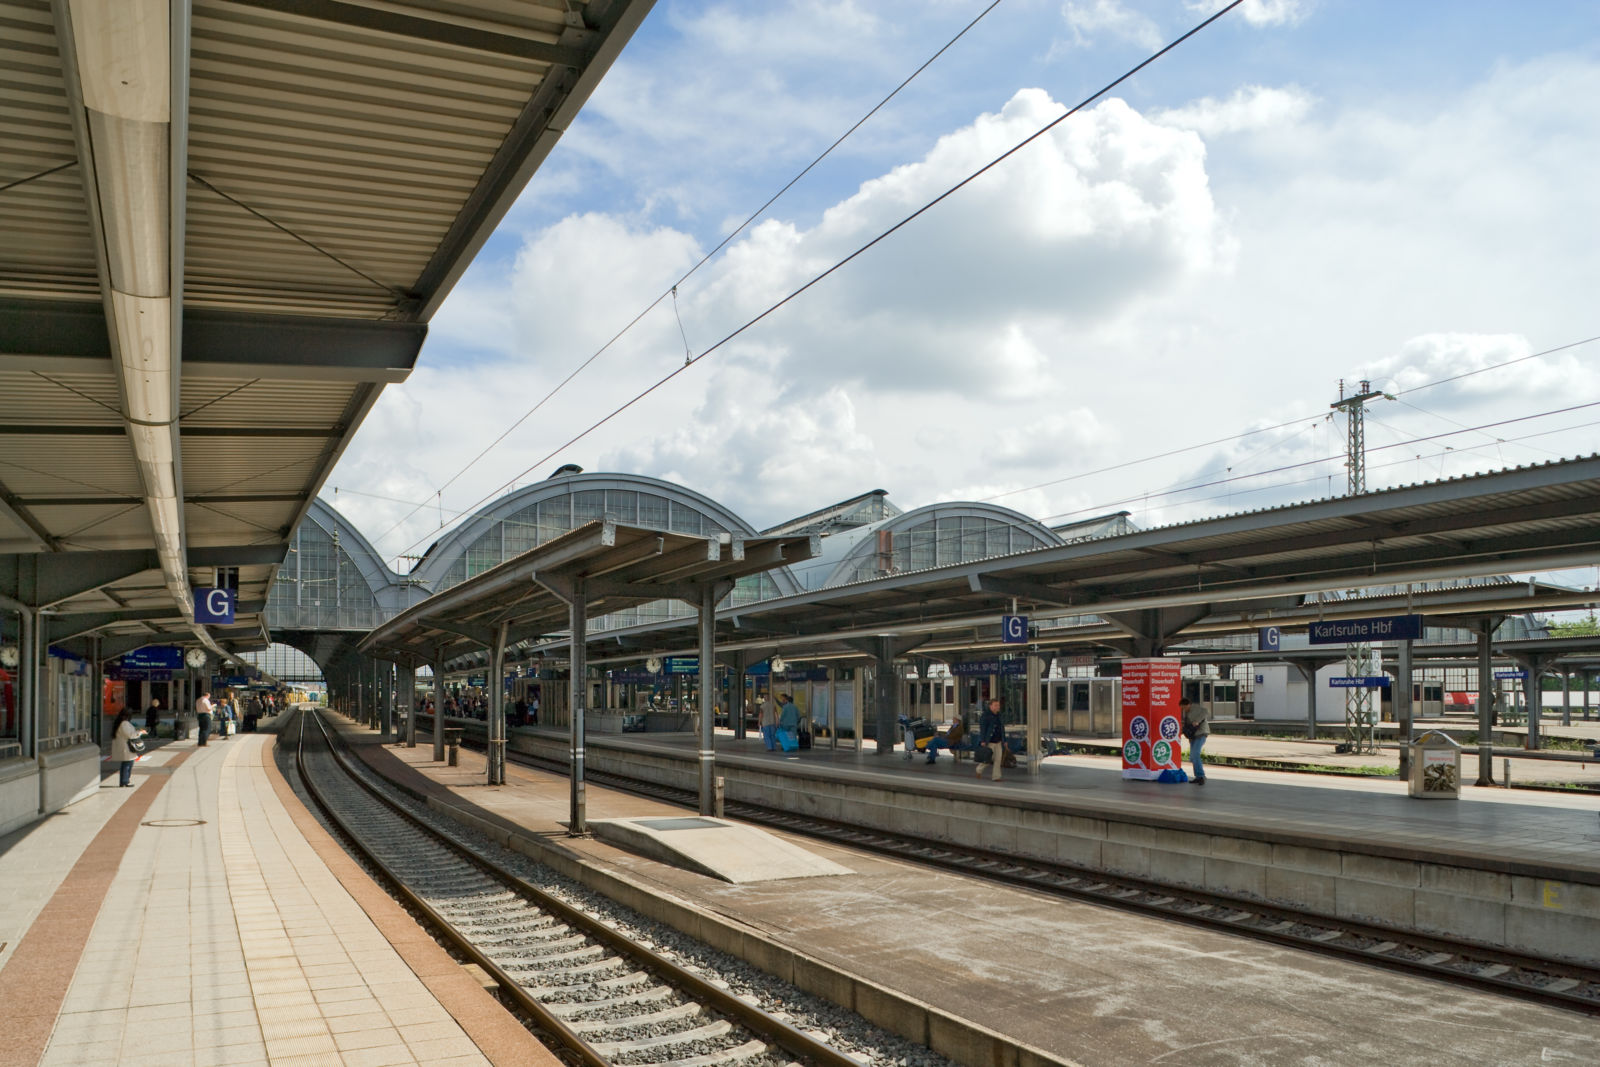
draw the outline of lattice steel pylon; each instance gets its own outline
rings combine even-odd
[[[1347,448],[1348,496],[1366,492],[1364,422],[1364,402],[1385,395],[1380,391],[1373,391],[1368,380],[1362,380],[1358,392],[1345,397],[1345,381],[1339,383],[1340,399],[1329,407],[1345,411],[1347,419]],[[1373,753],[1377,751],[1375,728],[1377,716],[1374,705],[1373,691],[1364,687],[1346,688],[1345,733],[1350,752]],[[1373,677],[1377,672],[1373,647],[1366,642],[1346,645],[1345,677]]]

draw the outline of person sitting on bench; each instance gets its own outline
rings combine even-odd
[[[959,759],[959,751],[963,748],[967,730],[963,722],[958,716],[944,735],[936,735],[925,742],[926,762],[930,764],[937,762],[937,749],[944,748],[950,750],[955,758]]]

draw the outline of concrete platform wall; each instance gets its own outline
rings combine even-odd
[[[39,806],[45,812],[57,811],[89,795],[99,784],[101,753],[98,745],[86,744],[45,753],[40,760],[40,781]]]
[[[1354,920],[1404,931],[1447,935],[1544,957],[1600,966],[1600,886],[1455,866],[1417,858],[1400,858],[1081,815],[1022,805],[1014,797],[1001,804],[961,798],[921,789],[888,789],[851,775],[799,777],[777,768],[748,768],[729,761],[718,764],[728,799],[911,836],[1054,860],[1095,870],[1147,878],[1167,884],[1289,906],[1314,914]],[[692,791],[699,786],[695,761],[590,740],[585,751],[588,767]],[[512,748],[564,761],[566,744],[522,735],[513,737]]]
[[[17,758],[0,761],[0,835],[7,834],[39,818],[40,787],[39,782],[39,769],[34,759]]]

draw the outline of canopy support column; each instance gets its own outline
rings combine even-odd
[[[718,592],[713,583],[701,586],[700,594],[698,628],[700,676],[699,693],[700,726],[699,767],[699,813],[708,816],[715,814],[714,778],[715,774],[714,729],[714,706],[716,666],[714,653],[715,615]]]
[[[503,785],[505,781],[506,731],[504,672],[508,624],[502,620],[496,627],[490,653],[489,676],[488,742],[486,763],[488,785]]]
[[[1043,715],[1041,659],[1038,655],[1031,651],[1026,655],[1026,692],[1025,703],[1027,752],[1029,761],[1029,775],[1034,776],[1041,774],[1042,742],[1041,732]]]
[[[585,707],[587,700],[586,655],[587,608],[584,576],[572,578],[569,605],[570,659],[570,797],[569,836],[587,836],[584,747],[585,725]]]
[[[417,711],[416,688],[416,663],[405,663],[402,675],[403,682],[402,691],[406,709],[404,739],[405,747],[414,748],[416,744],[416,725]]]
[[[1492,748],[1492,715],[1494,696],[1492,658],[1492,635],[1497,619],[1486,617],[1480,620],[1478,636],[1478,695],[1477,699],[1478,723],[1478,776],[1476,784],[1480,786],[1493,785]]]
[[[445,653],[444,645],[440,645],[435,652],[434,673],[434,710],[432,740],[433,744],[432,761],[442,763],[445,759],[444,733],[445,701],[444,685],[445,673],[444,669]]]
[[[1398,728],[1399,752],[1399,777],[1402,782],[1410,781],[1410,750],[1409,745],[1413,735],[1413,687],[1412,642],[1408,639],[1398,643],[1394,699],[1394,711]]]

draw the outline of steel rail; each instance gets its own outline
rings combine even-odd
[[[296,747],[296,766],[301,782],[323,813],[364,861],[379,872],[406,904],[422,914],[451,947],[487,972],[518,1008],[534,1018],[539,1026],[556,1039],[562,1050],[586,1067],[613,1067],[610,1062],[597,1054],[587,1042],[522,988],[518,982],[475,946],[425,900],[406,885],[403,879],[361,841],[358,835],[325,798],[306,769],[304,750],[305,721],[311,717],[326,737],[326,729],[314,713],[303,712]],[[437,837],[436,831],[427,831]]]
[[[1284,947],[1295,948],[1592,1015],[1600,1015],[1600,974],[1581,965],[1515,953],[1506,949],[1297,911],[1243,897],[947,842],[905,837],[888,831],[732,801],[725,808],[730,815],[801,834],[940,869],[1071,899],[1254,938]],[[588,772],[594,783],[687,806],[698,803],[693,793],[606,772]],[[536,769],[565,771],[561,760],[508,752],[513,761]],[[1297,926],[1371,943],[1343,944],[1296,932]],[[1492,975],[1446,965],[1452,960],[1503,968]],[[1519,973],[1532,976],[1529,982],[1503,976]],[[1253,916],[1270,921],[1264,926],[1248,922]],[[1586,987],[1591,994],[1571,992]]]
[[[563,921],[642,966],[660,980],[679,989],[705,1005],[738,1021],[758,1036],[819,1067],[862,1067],[859,1061],[719,987],[664,956],[632,940],[580,910],[500,867],[471,849],[438,832],[351,771],[345,759],[333,746],[330,732],[319,716],[316,720],[325,737],[330,737],[330,753],[350,778],[376,800],[478,868]],[[504,972],[489,971],[499,982]],[[536,1018],[549,1015],[541,1006]],[[508,974],[504,980],[516,984]]]

